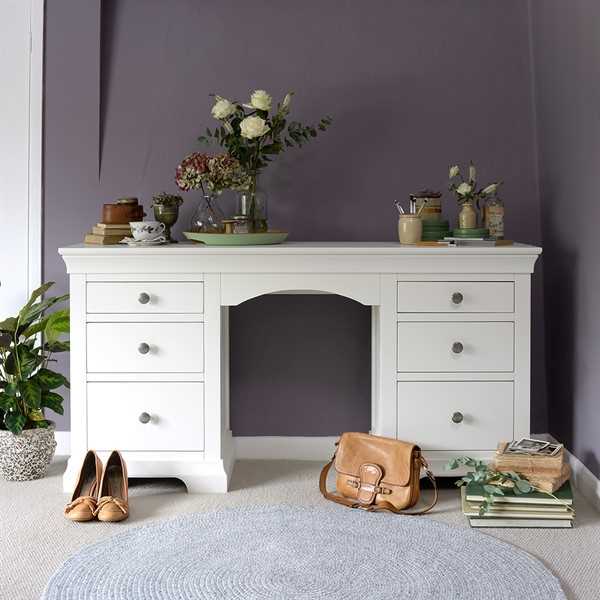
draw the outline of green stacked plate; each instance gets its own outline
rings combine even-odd
[[[449,222],[446,220],[423,220],[423,226],[422,241],[435,241],[440,240],[449,235],[450,232],[449,227]]]
[[[460,238],[477,238],[488,237],[490,231],[486,228],[471,228],[469,229],[455,228],[452,233],[453,237]]]

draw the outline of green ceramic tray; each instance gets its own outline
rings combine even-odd
[[[184,232],[185,237],[190,240],[214,246],[236,246],[259,245],[269,245],[280,244],[285,241],[288,236],[288,232],[278,231],[270,231],[261,233],[238,233],[236,234]]]

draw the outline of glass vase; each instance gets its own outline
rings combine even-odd
[[[224,215],[219,205],[215,195],[205,194],[201,200],[192,218],[190,228],[192,232],[207,233],[222,233],[224,229],[223,223]]]
[[[249,232],[253,233],[264,232],[268,231],[268,226],[267,197],[263,190],[258,187],[258,173],[251,175],[251,183],[248,190],[241,193],[238,199],[237,214],[245,217],[248,221]]]

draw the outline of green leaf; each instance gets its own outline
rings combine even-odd
[[[26,423],[27,419],[25,415],[23,415],[17,411],[10,411],[5,413],[4,421],[7,428],[11,432],[16,435],[21,433]]]
[[[14,396],[10,396],[3,392],[0,395],[0,410],[7,411],[12,409],[16,409],[16,401]]]
[[[64,411],[62,406],[63,402],[63,397],[56,393],[48,391],[44,391],[42,395],[41,404],[42,406],[50,409],[56,413],[62,415]]]
[[[516,481],[515,482],[515,491],[518,490],[518,492],[526,494],[527,493],[531,492],[533,489],[532,485],[527,481],[520,479]]]
[[[37,372],[35,376],[40,386],[45,390],[50,390],[58,388],[64,385],[65,387],[69,388],[70,386],[69,381],[61,374],[50,370],[46,368],[42,368]]]
[[[33,379],[24,381],[20,382],[19,387],[22,397],[27,405],[33,410],[39,410],[41,406],[42,387]]]
[[[52,297],[34,304],[28,307],[27,305],[21,309],[19,316],[21,324],[28,325],[38,318],[45,311],[52,306],[69,298],[68,294],[60,296]]]
[[[46,327],[49,317],[46,317],[32,324],[19,334],[25,338],[29,338],[43,331]]]
[[[55,341],[53,342],[48,342],[44,344],[44,350],[47,352],[57,353],[70,351],[70,341]]]
[[[28,378],[38,366],[42,363],[44,359],[24,345],[19,345],[16,349],[9,353],[6,359],[4,367],[5,371],[9,374],[18,376],[22,379]]]
[[[0,331],[10,333],[14,333],[17,327],[17,317],[9,317],[0,323]]]
[[[68,333],[70,329],[70,314],[68,309],[63,309],[54,312],[49,315],[46,327],[45,328],[45,335],[48,342],[56,342],[62,333]]]

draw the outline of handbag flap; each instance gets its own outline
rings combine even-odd
[[[382,481],[390,485],[405,486],[409,485],[414,452],[420,450],[415,444],[358,432],[345,432],[340,438],[335,460],[335,469],[340,473],[359,478],[361,465],[365,463],[372,463],[380,466],[383,472]]]

